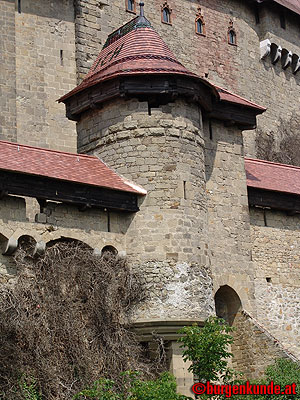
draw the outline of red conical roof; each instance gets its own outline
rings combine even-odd
[[[235,104],[247,108],[254,109],[257,114],[265,111],[265,108],[258,105],[230,92],[216,86],[188,70],[178,61],[173,53],[143,15],[140,15],[110,34],[105,44],[89,72],[79,86],[78,86],[58,100],[60,102],[67,100],[86,89],[108,80],[124,76],[141,75],[177,75],[191,78],[200,82],[205,86],[209,88],[217,101]]]
[[[176,74],[183,75],[202,80],[199,76],[189,71],[177,60],[175,56],[158,34],[151,26],[150,22],[144,16],[139,16],[134,19],[111,34],[108,38],[103,48],[89,72],[81,84],[60,99],[62,101],[83,90],[104,81],[118,76],[144,74]]]

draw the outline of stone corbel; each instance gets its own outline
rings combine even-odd
[[[94,248],[93,253],[93,255],[97,256],[101,256],[102,255],[102,251],[100,249],[96,248]]]
[[[298,55],[294,54],[293,53],[292,60],[292,64],[291,66],[293,74],[296,74],[300,69],[300,57]]]
[[[264,59],[270,54],[271,50],[271,43],[269,39],[266,39],[260,42],[260,51],[261,59]]]
[[[292,52],[285,49],[283,49],[282,52],[281,58],[282,68],[285,70],[292,62]]]
[[[46,247],[46,243],[44,241],[40,241],[36,243],[34,250],[33,255],[43,255],[45,251]]]
[[[3,247],[3,251],[2,254],[5,255],[12,255],[16,250],[18,246],[18,240],[13,237],[11,237],[4,243]]]
[[[276,64],[281,58],[282,51],[282,47],[277,45],[273,43],[271,45],[271,60],[272,64]]]

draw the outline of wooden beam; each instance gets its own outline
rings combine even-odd
[[[248,201],[250,206],[268,207],[273,209],[286,211],[291,214],[300,212],[300,195],[272,191],[254,188],[252,187],[248,187]]]
[[[225,123],[234,124],[238,125],[242,129],[253,129],[256,125],[256,115],[255,111],[250,108],[244,107],[237,104],[221,101],[213,105],[213,111],[208,115],[209,117],[224,121]]]
[[[46,200],[51,200],[81,206],[103,208],[122,211],[135,212],[139,210],[137,204],[137,194],[129,192],[113,190],[96,186],[82,184],[74,182],[60,180],[41,176],[1,170],[0,173],[0,192],[4,191],[9,194],[38,198],[39,201]]]
[[[173,97],[182,96],[200,104],[206,111],[212,111],[212,96],[211,89],[201,82],[191,78],[169,75],[163,75],[159,76],[155,75],[141,76],[140,75],[134,76],[130,76],[110,80],[88,88],[80,92],[65,100],[66,108],[66,114],[69,119],[78,121],[81,114],[89,109],[101,108],[101,104],[116,97],[135,97],[143,101],[147,100],[150,96],[156,96],[157,102],[162,104],[166,104],[166,100],[171,101]]]

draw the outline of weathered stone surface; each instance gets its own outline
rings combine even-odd
[[[299,325],[300,315],[300,256],[298,243],[300,238],[299,225],[300,219],[299,215],[291,216],[287,216],[286,213],[250,208],[251,228],[251,233],[253,245],[252,256],[255,268],[255,290],[257,313],[257,317],[270,331],[277,338],[285,345],[285,347],[300,357],[300,351],[299,347],[300,337],[300,329]]]
[[[104,246],[115,246],[121,255],[126,255],[133,268],[143,272],[149,296],[132,316],[133,320],[204,319],[214,312],[213,293],[226,284],[235,290],[245,310],[251,312],[259,322],[287,348],[299,356],[299,295],[299,255],[296,248],[299,237],[299,217],[272,211],[251,210],[249,216],[243,154],[255,156],[255,131],[246,131],[244,136],[237,127],[224,127],[220,122],[212,121],[211,132],[198,107],[180,100],[153,110],[150,117],[147,102],[116,100],[99,110],[87,113],[78,124],[78,148],[80,152],[98,155],[112,167],[148,190],[148,195],[140,200],[140,212],[134,215],[110,213],[110,232],[108,232],[107,212],[96,210],[79,212],[77,208],[50,203],[42,215],[35,200],[7,197],[0,201],[0,242],[30,234],[40,244],[63,237],[78,239],[101,251]],[[88,71],[109,34],[135,16],[125,11],[125,2],[90,0],[22,1],[21,13],[16,12],[14,0],[0,0],[0,139],[68,151],[77,151],[75,123],[66,119],[64,106],[54,101],[77,85]],[[258,120],[258,133],[263,134],[274,132],[276,140],[274,146],[279,148],[283,126],[299,116],[299,73],[293,75],[290,67],[283,71],[280,62],[272,66],[270,57],[260,60],[260,41],[267,39],[299,55],[299,17],[286,12],[286,30],[280,27],[278,10],[264,8],[260,15],[260,24],[255,22],[254,10],[247,2],[203,0],[193,5],[187,0],[172,3],[172,25],[161,24],[160,2],[150,0],[145,6],[145,13],[163,39],[187,68],[212,82],[269,108]],[[269,337],[241,313],[234,321],[237,327],[236,364],[239,370],[248,367],[252,377],[260,373],[273,358],[282,355]],[[177,347],[172,343],[173,371],[177,375],[180,390],[185,391],[192,378],[185,370]],[[11,257],[0,255],[0,282],[12,282],[16,272]],[[195,34],[195,18],[198,5],[201,6],[206,28],[206,37]],[[227,35],[230,18],[237,33],[237,46],[228,45]],[[295,135],[299,133],[297,123],[288,126]]]
[[[146,199],[141,199],[140,210],[134,217],[126,234],[126,244],[127,256],[136,269],[143,270],[150,295],[149,299],[136,311],[135,319],[197,318],[203,320],[213,312],[212,284],[206,242],[206,203],[204,157],[204,142],[200,109],[181,101],[170,104],[170,113],[163,112],[162,108],[153,109],[151,117],[148,113],[148,105],[134,100],[127,101],[119,100],[106,105],[99,111],[87,112],[78,124],[78,136],[79,150],[99,155],[106,162],[120,173],[144,187],[148,192]],[[170,134],[168,121],[173,119],[177,135]],[[104,135],[108,127],[111,133]],[[91,136],[97,138],[93,142]]]

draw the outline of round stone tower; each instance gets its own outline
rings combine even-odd
[[[225,114],[220,112],[220,96],[215,87],[186,69],[176,58],[144,16],[142,6],[140,15],[110,35],[89,73],[80,85],[61,99],[66,105],[68,119],[77,120],[78,151],[98,156],[111,167],[131,181],[143,186],[148,193],[139,199],[139,212],[120,217],[126,220],[124,231],[127,257],[133,268],[142,273],[147,287],[147,297],[137,308],[132,320],[143,341],[150,342],[153,332],[160,334],[170,345],[170,367],[177,377],[180,393],[191,395],[190,388],[193,380],[182,360],[176,339],[179,327],[195,322],[201,323],[214,312],[214,303],[210,263],[208,254],[207,215],[207,196],[205,182],[203,115],[213,115],[214,108],[217,103],[216,118]],[[235,113],[230,111],[229,116],[232,125]]]
[[[202,120],[202,112],[209,111],[213,100],[217,95],[215,88],[185,68],[175,57],[144,16],[142,11],[140,15],[110,35],[88,75],[79,86],[60,100],[66,103],[68,117],[77,121],[78,143],[79,152],[95,154],[110,166],[129,179],[144,187],[148,194],[140,199],[140,211],[128,217],[128,227],[126,231],[127,256],[130,261],[143,275],[147,283],[148,297],[136,312],[134,318],[136,322],[164,324],[179,321],[202,321],[213,312],[212,287],[206,241],[206,203],[205,180],[204,143]]]

